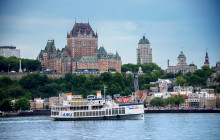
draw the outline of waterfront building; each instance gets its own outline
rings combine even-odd
[[[13,56],[18,57],[16,58],[20,58],[20,49],[16,49],[16,47],[12,46],[0,46],[0,56],[6,57],[7,58]]]
[[[166,71],[167,71],[168,74],[170,72],[174,73],[178,73],[179,71],[184,75],[189,72],[191,72],[191,73],[197,70],[197,66],[193,64],[187,65],[186,60],[186,56],[183,54],[182,50],[178,57],[177,62],[178,62],[176,66],[169,66],[169,59],[168,62],[168,66]]]
[[[184,95],[185,101],[185,102],[181,104],[180,103],[180,108],[183,109],[188,109],[189,108],[189,104],[188,97],[187,94],[185,97]]]
[[[148,39],[143,36],[144,37],[140,39],[138,45],[138,49],[137,47],[136,54],[137,64],[144,64],[152,62],[152,48],[150,48],[150,43]]]
[[[200,102],[198,93],[189,93],[188,96],[189,107],[193,108],[191,109],[195,108],[199,108],[199,106]]]
[[[205,63],[204,61],[204,66],[210,67],[210,65],[209,61],[208,52],[206,50]]]
[[[31,99],[30,103],[31,107],[29,108],[32,110],[37,110],[44,109],[44,100],[40,98],[34,98],[33,102]]]
[[[67,46],[61,50],[55,48],[54,40],[48,40],[47,44],[44,50],[41,50],[37,58],[41,63],[44,70],[48,69],[49,70],[53,72],[61,73],[65,73],[69,72],[74,73],[79,73],[80,71],[84,72],[88,71],[93,73],[94,71],[105,72],[111,71],[117,72],[121,72],[121,58],[117,51],[115,54],[111,53],[107,53],[103,45],[99,49],[98,46],[98,36],[96,32],[95,34],[89,23],[75,23],[70,33],[67,33]]]
[[[211,94],[207,92],[201,92],[199,93],[200,103],[200,108],[203,108],[212,109],[216,108],[216,98],[214,94]]]

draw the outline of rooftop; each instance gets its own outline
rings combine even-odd
[[[149,40],[147,38],[146,39],[144,35],[143,38],[140,39],[138,44],[150,44]]]
[[[0,49],[16,49],[16,47],[14,46],[0,46]]]

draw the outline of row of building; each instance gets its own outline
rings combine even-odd
[[[201,89],[201,91],[193,92],[194,88],[190,87],[180,87],[180,89],[172,92],[152,92],[152,90],[140,90],[135,92],[132,96],[120,97],[116,98],[116,101],[119,103],[128,103],[141,102],[146,104],[149,108],[153,108],[150,103],[151,100],[156,97],[160,97],[164,99],[173,97],[177,95],[183,95],[185,99],[185,102],[181,104],[177,107],[177,106],[171,104],[163,107],[168,108],[191,109],[211,109],[220,108],[220,95],[218,94],[215,95],[214,93],[214,89]]]

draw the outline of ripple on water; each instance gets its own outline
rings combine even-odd
[[[122,120],[114,121],[116,120],[96,121],[52,121],[49,116],[29,117],[20,117],[4,118],[0,118],[0,129],[1,139],[67,139],[120,139],[161,139],[212,139],[216,139],[220,138],[220,114],[171,114],[158,114],[145,114],[145,120]]]

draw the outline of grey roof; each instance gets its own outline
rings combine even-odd
[[[77,37],[79,33],[82,34],[89,34],[87,35],[92,34],[92,36],[97,38],[98,37],[97,33],[95,34],[91,27],[89,23],[75,23],[69,35],[67,32],[67,37]]]
[[[140,39],[138,44],[150,44],[149,40],[147,38],[146,39],[144,35],[143,38]]]

